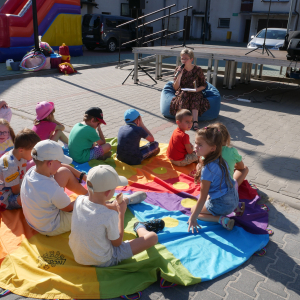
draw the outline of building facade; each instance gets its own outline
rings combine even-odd
[[[227,31],[231,31],[231,41],[236,42],[248,42],[250,38],[267,25],[267,18],[270,2],[270,18],[268,27],[287,28],[288,17],[292,0],[252,0],[145,0],[145,9],[138,10],[139,15],[146,14],[174,4],[177,6],[171,8],[171,13],[186,8],[188,3],[193,8],[188,11],[188,16],[186,16],[186,11],[172,15],[169,20],[169,31],[175,32],[183,29],[186,19],[187,29],[187,38],[199,39],[203,37],[205,27],[205,35],[206,39],[214,41],[226,41]],[[81,0],[81,11],[82,15],[89,13],[108,14],[135,17],[129,9],[129,0]],[[300,30],[300,23],[299,19],[300,7],[300,0],[293,0],[292,15],[290,26],[290,30]],[[153,33],[167,28],[168,20],[168,18],[149,24],[153,29]],[[170,11],[166,10],[145,18],[146,22],[162,17]],[[170,36],[170,38],[179,38],[183,36],[182,32]],[[205,25],[205,18],[206,4],[207,6],[207,22]],[[0,7],[4,4],[5,0],[0,0]]]

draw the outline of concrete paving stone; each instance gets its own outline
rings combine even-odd
[[[292,198],[300,199],[300,198],[299,194],[292,193],[284,190],[280,190],[280,193],[284,195],[288,196]]]
[[[264,276],[268,276],[268,272],[267,274],[266,269],[267,268],[269,264],[274,262],[274,260],[268,257],[266,257],[252,256],[247,262],[245,265],[245,269],[256,273],[259,275]]]
[[[271,239],[273,237],[271,237],[266,247],[266,254],[264,256],[275,260],[277,257],[276,253],[278,249],[282,249],[283,248],[283,244],[279,243],[277,243]]]
[[[294,258],[298,260],[300,260],[300,242],[290,239],[286,237],[285,238],[286,243],[283,249],[279,249],[278,252],[278,253],[282,253],[287,255],[290,257]]]
[[[241,276],[236,280],[238,281],[229,283],[229,286],[246,294],[252,297],[256,297],[256,295],[255,288],[260,281],[264,281],[265,279],[266,278],[255,273],[245,270],[241,270],[240,272]]]
[[[188,288],[184,288],[178,287],[180,288],[173,287],[175,288],[161,289],[160,288],[162,296],[160,299],[161,300],[184,299],[192,299],[195,294],[194,290],[194,287]]]
[[[285,288],[288,282],[292,281],[294,278],[278,272],[274,270],[270,270],[270,272],[269,276],[266,280],[266,282],[260,283],[259,286],[260,287],[264,289],[268,290],[285,298],[287,297],[287,292],[286,294]]]
[[[273,179],[273,176],[269,176],[261,172],[260,171],[257,175],[255,180],[253,180],[253,182],[258,184],[261,185],[267,186],[269,181]]]
[[[242,299],[247,300],[253,299],[253,298],[243,293],[238,291],[235,289],[228,287],[226,290],[227,294],[225,298],[223,299],[234,300],[238,300]]]
[[[224,290],[230,281],[235,281],[236,279],[237,278],[227,273],[210,281],[201,282],[201,283],[196,286],[198,286],[202,289],[205,289],[210,291],[222,297],[225,297],[226,295],[225,291]]]
[[[284,231],[286,233],[297,231],[297,226],[296,226],[284,216],[284,214],[280,212],[278,212],[276,216],[276,222],[269,220],[269,224],[280,230]],[[275,237],[276,233],[274,230],[274,235]]]
[[[268,266],[268,270],[267,271],[271,273],[274,270],[291,277],[295,277],[296,275],[294,271],[294,269],[297,265],[298,267],[300,266],[299,262],[298,262],[291,258],[283,254],[284,253],[277,252],[276,255],[278,259],[273,263]]]
[[[295,281],[293,282],[288,283],[287,287],[289,288],[287,289],[291,289],[295,291],[299,294],[300,294],[300,268],[296,268],[294,271],[297,275],[295,276],[297,276]]]
[[[286,298],[280,297],[280,296],[273,293],[267,290],[260,288],[257,289],[258,295],[257,300],[279,300],[288,299]],[[295,298],[295,300],[300,300],[297,298]]]
[[[220,297],[220,296],[213,293],[207,290],[198,290],[192,300],[220,300],[225,298]],[[173,298],[176,299],[180,299],[178,298]],[[182,299],[184,299],[183,297]]]
[[[298,291],[290,290],[289,288],[288,292],[289,294],[289,298],[287,299],[292,300],[299,300],[300,298],[300,292]]]

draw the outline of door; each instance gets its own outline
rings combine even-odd
[[[249,39],[250,27],[251,23],[251,19],[247,19],[245,25],[244,37],[243,41],[244,43],[248,43]]]
[[[268,28],[287,28],[287,24],[288,20],[278,19],[269,19],[268,26]],[[267,27],[267,19],[259,19],[258,22],[257,33],[261,30]]]
[[[187,39],[185,40],[189,40],[190,38],[190,31],[191,21],[191,17],[189,16],[184,16],[184,24],[183,28],[185,29],[183,36],[185,38]],[[186,34],[186,38],[185,36]]]

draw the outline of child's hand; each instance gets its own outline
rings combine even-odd
[[[195,228],[197,233],[199,233],[198,228],[197,228],[198,226],[200,230],[201,228],[201,226],[197,223],[197,219],[194,219],[191,215],[187,223],[189,224],[188,228],[188,232],[190,232],[190,229],[192,229],[192,233],[194,233],[194,228]]]
[[[125,214],[127,207],[127,205],[125,201],[124,200],[119,204],[116,200],[117,204],[117,208],[119,213],[123,215]]]

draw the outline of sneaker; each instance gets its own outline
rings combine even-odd
[[[125,200],[127,197],[128,201],[128,205],[141,203],[142,202],[147,198],[147,194],[145,192],[139,191],[141,192],[136,192],[130,195],[125,195]]]
[[[110,151],[101,156],[96,159],[99,160],[106,160],[106,159],[111,157],[112,156],[112,152]]]
[[[157,156],[160,152],[160,148],[159,148],[153,152],[151,156]]]
[[[135,232],[136,232],[135,228],[136,228],[138,224],[141,224],[145,226],[146,230],[151,231],[156,233],[164,229],[165,225],[165,222],[161,219],[153,219],[153,220],[146,222],[136,222],[133,227]]]
[[[220,224],[226,229],[230,231],[233,229],[235,222],[235,220],[234,219],[230,219],[226,217],[222,217],[221,220]]]
[[[244,214],[245,208],[245,202],[242,202],[238,204],[238,206],[234,211],[236,217],[240,217]]]

